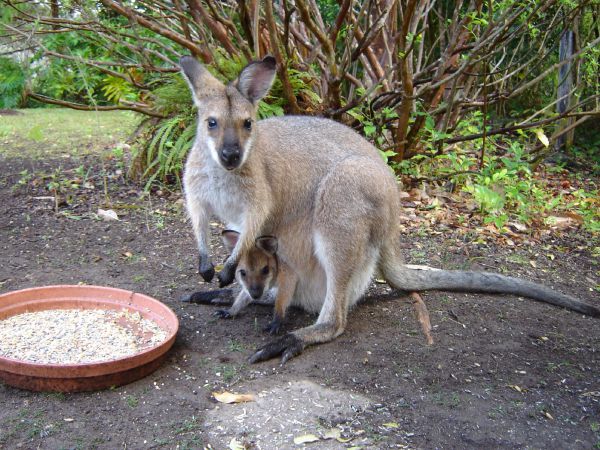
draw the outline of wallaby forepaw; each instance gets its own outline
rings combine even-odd
[[[200,256],[199,259],[199,272],[205,282],[211,282],[215,274],[215,270],[213,265],[209,258]]]
[[[235,265],[230,265],[226,263],[221,271],[217,275],[219,282],[219,287],[223,288],[224,287],[230,284],[234,281],[235,277],[235,273],[236,267]]]
[[[300,354],[304,348],[304,344],[298,337],[293,334],[286,334],[285,336],[260,348],[250,357],[249,362],[254,363],[265,361],[275,357],[281,355],[281,365],[285,364],[290,359]]]
[[[217,310],[212,314],[215,316],[224,319],[229,319],[233,318],[233,315],[227,310]]]

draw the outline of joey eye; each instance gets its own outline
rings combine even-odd
[[[249,131],[252,129],[252,120],[250,119],[246,119],[244,122],[244,128]]]
[[[244,271],[243,269],[239,271],[240,276],[242,277],[246,277],[247,274],[245,270]]]
[[[213,118],[208,118],[207,123],[208,129],[215,129],[217,126],[217,120]]]
[[[263,275],[267,275],[269,272],[269,268],[270,267],[266,266],[261,270],[263,271],[261,271]]]

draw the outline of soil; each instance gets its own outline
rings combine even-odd
[[[260,330],[271,320],[268,306],[250,306],[240,318],[229,320],[215,318],[214,307],[181,303],[183,294],[217,287],[202,282],[197,272],[195,243],[178,193],[158,192],[143,196],[138,186],[125,181],[117,162],[94,157],[35,160],[0,157],[0,293],[39,285],[88,283],[129,289],[156,297],[171,307],[180,319],[180,334],[165,364],[152,375],[128,385],[100,392],[69,394],[27,392],[0,384],[0,448],[129,448],[321,448],[600,448],[600,320],[516,297],[435,292],[423,294],[432,319],[434,344],[428,347],[407,297],[394,294],[384,285],[374,283],[364,301],[350,313],[347,331],[333,342],[310,348],[281,367],[277,360],[251,365],[246,362],[254,349],[273,339]],[[441,267],[499,271],[547,284],[599,306],[597,249],[585,233],[578,231],[558,237],[549,236],[525,246],[501,246],[479,239],[477,244],[447,228],[431,233],[407,232],[403,237],[408,262]],[[82,163],[92,174],[77,187],[59,188],[58,202],[46,188],[47,181],[40,175],[62,167],[65,187]],[[256,394],[257,402],[228,405],[215,403],[210,393],[219,390]],[[311,323],[315,318],[295,309],[284,327],[288,331]],[[212,232],[216,261],[225,257],[219,241],[219,224],[213,223]],[[97,216],[98,208],[116,210],[120,221],[104,221]],[[294,444],[294,439],[309,433],[321,439],[314,443]],[[340,431],[340,440],[323,438],[332,427]]]

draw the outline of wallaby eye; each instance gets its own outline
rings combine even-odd
[[[262,274],[265,275],[267,275],[269,272],[269,268],[270,267],[266,266],[262,269]]]
[[[211,117],[210,119],[209,117],[207,121],[208,129],[215,129],[217,126],[217,120]]]
[[[247,274],[245,270],[241,269],[239,272],[242,278],[243,276],[243,278],[246,277]]]
[[[246,119],[244,122],[244,128],[249,131],[252,129],[252,120],[250,119]]]

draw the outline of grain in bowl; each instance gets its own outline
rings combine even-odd
[[[0,356],[40,364],[80,364],[104,362],[126,357],[136,354],[153,347],[166,340],[168,333],[154,322],[144,317],[137,311],[105,309],[51,309],[22,313],[0,320]]]

